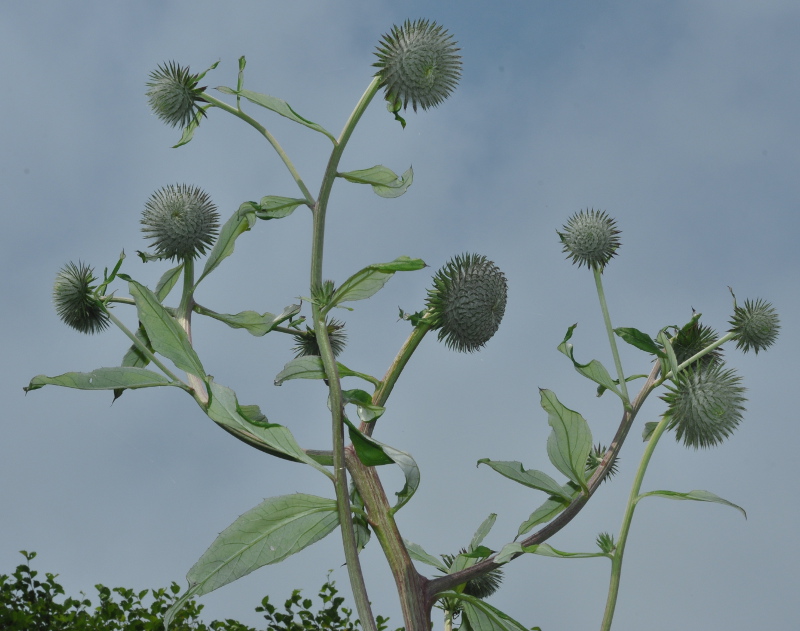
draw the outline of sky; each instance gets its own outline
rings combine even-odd
[[[292,179],[264,140],[235,117],[213,110],[189,145],[173,150],[180,134],[150,113],[144,94],[149,72],[171,59],[199,72],[219,60],[204,84],[235,87],[238,57],[246,55],[245,87],[284,99],[303,115],[337,134],[373,75],[374,49],[382,35],[406,19],[429,18],[449,29],[461,47],[464,77],[455,93],[437,109],[408,113],[402,130],[377,98],[359,124],[341,162],[342,171],[383,164],[399,173],[413,164],[414,183],[400,199],[383,200],[363,186],[337,181],[330,202],[324,276],[339,282],[366,265],[406,255],[425,259],[429,269],[396,275],[379,294],[336,316],[347,321],[349,343],[340,361],[359,371],[382,376],[410,329],[396,314],[422,308],[432,273],[454,255],[474,251],[492,259],[508,276],[509,302],[500,330],[478,354],[455,354],[430,335],[415,354],[395,389],[374,437],[414,456],[422,472],[422,487],[397,517],[402,534],[435,555],[459,551],[490,512],[499,516],[485,544],[499,550],[545,497],[475,465],[478,459],[512,460],[559,477],[546,457],[548,425],[536,388],[548,388],[589,422],[595,442],[609,443],[619,421],[619,405],[576,373],[556,348],[573,322],[576,358],[612,363],[590,272],[565,261],[556,231],[581,208],[605,210],[618,221],[623,246],[603,275],[612,321],[655,334],[661,327],[685,323],[695,308],[718,332],[728,329],[732,297],[770,300],[782,317],[778,345],[757,357],[727,347],[725,357],[743,376],[749,401],[743,424],[730,440],[713,450],[687,450],[669,435],[660,441],[642,489],[709,490],[747,509],[748,519],[721,505],[655,500],[640,503],[631,529],[614,629],[796,629],[800,510],[793,482],[800,432],[790,394],[798,344],[798,224],[800,5],[790,0],[678,0],[670,2],[322,2],[8,2],[0,4],[0,76],[7,89],[0,123],[2,400],[0,426],[0,573],[12,573],[25,549],[39,553],[33,569],[56,573],[69,594],[95,595],[94,584],[145,589],[179,581],[225,526],[267,497],[299,492],[332,497],[332,487],[311,468],[269,458],[223,433],[177,388],[130,391],[111,405],[111,395],[49,387],[23,395],[31,377],[117,365],[129,344],[117,329],[87,337],[61,324],[51,304],[52,279],[65,262],[83,260],[101,271],[126,250],[123,271],[153,288],[167,265],[139,261],[141,212],[151,192],[172,183],[202,186],[226,219],[243,201],[297,194]],[[303,447],[325,449],[330,435],[325,389],[316,381],[272,382],[292,354],[289,336],[255,337],[197,317],[193,342],[209,373],[292,432]],[[260,222],[198,291],[198,301],[219,312],[279,311],[308,293],[311,221],[301,209],[282,221]],[[489,601],[526,625],[551,630],[600,627],[610,566],[604,559],[561,560],[529,555],[506,566],[504,587]],[[328,573],[350,599],[338,530],[324,541],[202,598],[205,619],[232,618],[258,626],[256,608],[264,594],[281,603],[297,587],[314,596]],[[664,407],[654,395],[643,409],[620,456],[620,472],[550,544],[564,551],[594,551],[598,532],[617,532],[643,445],[638,438],[645,421],[657,420]],[[331,146],[324,137],[252,105],[247,109],[276,135],[314,192]],[[374,540],[361,555],[375,611],[403,623],[388,568]],[[627,374],[649,372],[649,358],[626,346],[621,355]],[[399,471],[381,471],[389,496],[403,485]],[[120,306],[119,316],[132,327],[136,315]]]

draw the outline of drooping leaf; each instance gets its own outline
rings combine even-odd
[[[163,306],[150,289],[130,279],[129,284],[129,291],[136,304],[139,321],[145,329],[155,351],[171,360],[178,368],[201,378],[205,378],[205,372],[198,356],[192,347],[185,331]]]
[[[220,314],[205,308],[201,306],[197,305],[194,310],[200,314],[210,317],[225,323],[232,328],[242,328],[246,330],[251,334],[255,336],[263,336],[277,326],[300,312],[301,305],[291,305],[286,307],[281,314],[276,315],[269,313],[259,314],[254,311],[246,311],[235,314]]]
[[[205,115],[205,113],[212,105],[206,105],[208,106],[199,107],[197,112],[187,126],[183,130],[182,135],[177,144],[171,148],[176,148],[188,144],[192,139],[202,119]]]
[[[588,492],[586,488],[586,461],[592,447],[592,435],[588,425],[580,414],[563,406],[551,390],[540,389],[541,405],[548,414],[548,421],[553,430],[548,439],[547,448],[549,458],[555,467],[572,481]]]
[[[658,422],[646,422],[644,426],[642,434],[643,442],[647,442],[650,438],[658,425]]]
[[[369,524],[363,514],[353,509],[353,515],[352,517],[356,541],[357,550],[360,554],[371,538],[371,532]],[[351,508],[366,512],[365,504],[355,485],[351,484],[350,493],[350,498]]]
[[[621,327],[614,329],[614,333],[624,341],[629,344],[646,352],[661,358],[665,355],[653,339],[647,334],[637,329],[629,327]]]
[[[536,526],[542,524],[549,522],[569,506],[569,504],[581,494],[581,488],[572,482],[567,482],[562,488],[562,496],[552,496],[536,509],[531,514],[525,521],[520,524],[518,531],[517,538],[527,533]],[[570,496],[570,501],[565,501],[562,497],[564,495]]]
[[[576,371],[596,383],[613,392],[625,402],[625,398],[617,386],[617,382],[612,378],[605,367],[598,360],[593,360],[586,364],[580,364],[574,358],[574,349],[572,344],[567,341],[571,338],[574,330],[577,326],[577,324],[570,326],[562,342],[558,347],[558,350],[568,357],[572,361]]]
[[[360,300],[369,298],[382,288],[392,275],[398,271],[415,271],[423,268],[427,265],[420,259],[413,259],[402,255],[392,262],[369,265],[350,277],[334,292],[331,302],[325,306],[325,312],[344,302]]]
[[[548,544],[544,543],[525,547],[522,547],[522,552],[558,558],[585,558],[608,557],[608,554],[603,552],[581,553],[574,553],[561,551],[554,548]]]
[[[391,510],[392,514],[396,512],[409,501],[416,491],[420,483],[420,474],[418,466],[412,457],[407,453],[396,449],[380,442],[360,432],[345,416],[343,419],[348,428],[350,439],[360,460],[367,466],[376,466],[393,463],[399,466],[405,477],[405,483],[401,491],[397,492],[398,500]]]
[[[478,598],[454,591],[447,591],[437,595],[441,598],[452,598],[461,602],[462,614],[467,619],[462,622],[462,629],[468,623],[470,631],[528,631],[528,628],[493,606]]]
[[[227,257],[233,253],[236,239],[243,233],[250,230],[256,222],[255,209],[246,201],[232,215],[221,228],[219,235],[207,259],[202,273],[196,282],[196,286]]]
[[[743,508],[712,493],[704,490],[695,490],[684,493],[662,490],[657,490],[643,493],[637,498],[637,502],[642,498],[651,496],[656,497],[662,497],[675,500],[691,500],[695,501],[716,503],[732,507],[740,511],[746,519],[746,512]]]
[[[274,381],[274,385],[279,386],[285,381],[293,379],[325,379],[327,378],[321,357],[313,355],[309,355],[296,358],[287,363],[284,368],[276,377]],[[340,377],[356,376],[367,380],[373,383],[378,382],[375,379],[357,372],[351,370],[342,364],[337,362],[337,369]]]
[[[282,425],[269,423],[259,410],[256,415],[257,406],[240,406],[234,391],[209,379],[210,400],[206,412],[211,419],[220,425],[240,431],[246,432],[263,445],[273,451],[277,455],[283,455],[292,461],[307,463],[331,478],[331,473],[316,460],[307,454],[298,444],[289,430]]]
[[[359,418],[363,423],[372,422],[378,419],[385,411],[385,407],[372,404],[372,397],[365,391],[358,389],[352,390],[343,390],[342,395],[344,403],[348,403],[356,405]]]
[[[403,540],[410,557],[414,560],[421,562],[436,568],[443,573],[449,573],[448,567],[443,563],[441,559],[433,556],[426,552],[420,545],[405,539]]]
[[[393,171],[382,165],[377,165],[367,169],[341,173],[337,173],[337,176],[354,183],[364,184],[368,184],[372,186],[374,192],[378,195],[385,198],[393,198],[398,197],[404,194],[413,181],[413,168],[410,167],[402,176],[397,176]]]
[[[277,196],[266,196],[261,199],[259,203],[255,208],[255,213],[258,218],[264,220],[283,218],[290,215],[299,205],[306,204],[306,200],[298,198],[289,198]]]
[[[558,496],[568,502],[571,500],[570,495],[563,493],[562,486],[545,473],[537,470],[525,470],[521,462],[515,461],[495,461],[485,458],[478,460],[477,465],[486,464],[502,475],[525,486],[546,492],[550,495]]]
[[[238,91],[224,86],[221,86],[216,89],[226,94],[235,95],[238,97],[242,97],[258,105],[275,112],[291,120],[325,135],[336,145],[337,142],[335,137],[321,126],[301,116],[284,100],[264,94],[262,94],[243,89]]]
[[[178,599],[165,616],[165,628],[169,625],[175,615],[190,598],[208,593],[240,578],[263,566],[279,562],[330,534],[339,523],[335,500],[304,494],[292,494],[266,499],[259,505],[243,514],[221,533],[187,574],[189,590]]]
[[[177,385],[158,373],[143,368],[133,367],[111,367],[107,368],[100,368],[87,373],[79,372],[69,372],[53,377],[38,375],[31,380],[29,386],[23,388],[25,392],[35,390],[47,385],[54,385],[83,390],[100,390],[133,389],[162,386]]]

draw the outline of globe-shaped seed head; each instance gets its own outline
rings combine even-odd
[[[507,281],[501,270],[484,256],[473,254],[465,254],[453,258],[438,271],[433,279],[434,287],[428,290],[427,308],[428,312],[427,319],[433,330],[439,329],[438,339],[444,341],[448,347],[463,352],[473,352],[484,346],[497,330],[503,317],[507,300]]]
[[[393,26],[390,32],[383,36],[375,53],[379,60],[372,65],[378,68],[375,76],[380,78],[387,100],[391,103],[397,103],[406,108],[410,101],[415,112],[418,106],[425,110],[438,105],[447,98],[456,87],[461,76],[461,57],[457,53],[459,49],[451,34],[434,22],[421,19],[412,22],[408,20],[401,26]]]
[[[160,66],[150,74],[150,81],[146,84],[148,88],[146,94],[151,108],[158,118],[173,127],[185,127],[200,113],[205,114],[199,104],[205,102],[203,97],[204,87],[197,88],[200,77],[191,73],[189,67],[182,67],[172,61]]]
[[[53,289],[53,299],[56,311],[61,320],[69,326],[83,333],[92,334],[102,331],[109,326],[109,317],[94,294],[95,286],[91,285],[96,279],[91,267],[81,262],[77,264],[70,262],[59,271],[56,277]]]
[[[142,231],[147,239],[151,239],[156,255],[162,258],[173,259],[181,259],[192,258],[205,253],[207,247],[212,245],[216,237],[219,225],[216,207],[205,192],[198,188],[185,185],[169,185],[155,192],[146,203],[141,219]]]
[[[672,343],[672,346],[679,364],[689,359],[718,340],[718,335],[711,327],[700,324],[697,320],[693,320],[680,330]],[[720,348],[716,348],[703,356],[690,366],[694,368],[698,364],[705,366],[722,362],[722,352]]]
[[[756,354],[772,345],[776,340],[780,329],[779,318],[777,312],[772,305],[760,299],[754,301],[746,300],[742,308],[734,304],[734,314],[729,323],[733,327],[729,330],[736,335],[736,347],[746,352],[752,349]]]
[[[589,268],[602,270],[614,255],[621,244],[619,237],[620,231],[616,229],[615,220],[608,216],[605,211],[600,212],[593,209],[587,211],[583,210],[573,215],[558,234],[563,245],[563,252],[567,254],[567,258],[581,266],[585,264]]]
[[[687,369],[678,374],[677,381],[668,386],[668,392],[661,397],[668,405],[667,415],[671,418],[669,427],[676,430],[676,440],[682,440],[686,447],[703,448],[715,446],[730,436],[740,423],[746,400],[742,393],[746,390],[741,385],[741,378],[731,369],[725,370],[720,363],[694,369]]]

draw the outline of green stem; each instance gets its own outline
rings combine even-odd
[[[630,400],[615,337],[605,297],[602,281],[602,270],[597,267],[593,267],[593,271],[602,313],[618,377],[620,390],[623,395],[626,408],[630,408]]]
[[[708,346],[680,364],[678,367],[679,372],[709,353],[737,336],[733,332],[729,332],[721,338]],[[669,371],[658,380],[655,385],[656,387],[662,384],[666,381],[674,377],[671,370]]]
[[[286,166],[304,197],[310,206],[314,206],[314,199],[292,162],[279,143],[263,125],[240,110],[204,92],[203,99],[214,106],[234,115],[250,125],[258,131],[269,142]]]
[[[663,417],[656,427],[645,449],[632,486],[619,534],[617,545],[612,558],[612,567],[607,601],[601,631],[610,631],[618,595],[624,551],[629,533],[634,511],[640,497],[641,485],[653,453],[661,436],[668,426],[668,417]]]

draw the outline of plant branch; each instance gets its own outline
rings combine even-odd
[[[602,283],[602,270],[593,265],[593,270],[598,296],[605,325],[618,377],[620,389],[624,397],[626,407],[630,405],[630,398],[628,393],[627,386],[612,326],[609,312]]]

